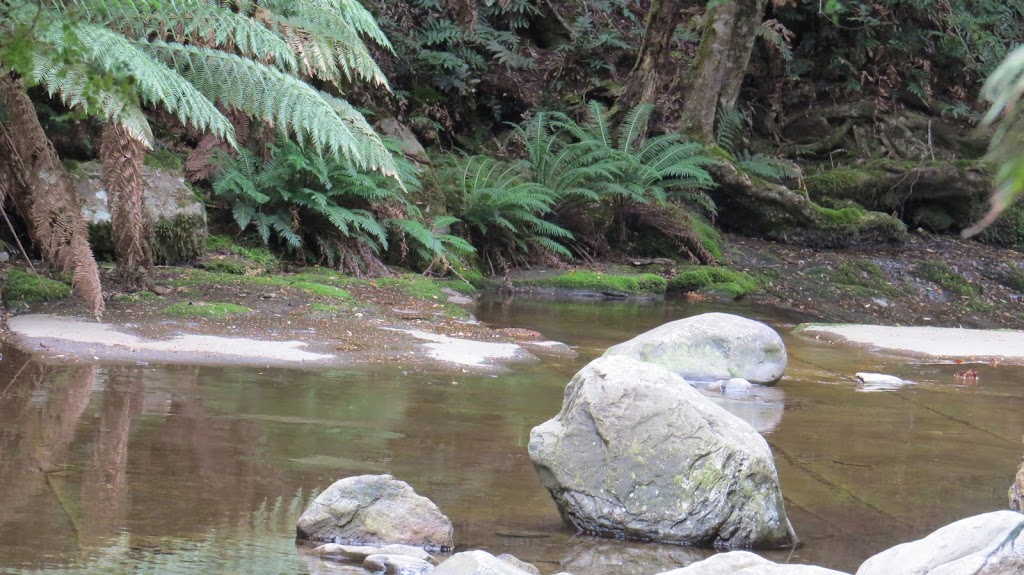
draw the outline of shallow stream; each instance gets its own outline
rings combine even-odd
[[[953,376],[963,365],[910,359],[799,338],[788,333],[802,318],[761,308],[683,303],[516,300],[482,302],[476,316],[497,327],[524,327],[577,347],[580,357],[520,365],[501,375],[411,371],[401,365],[364,369],[313,371],[229,367],[44,365],[8,349],[0,362],[0,573],[220,573],[265,575],[350,572],[345,568],[317,561],[294,546],[294,522],[310,498],[341,476],[388,471],[437,503],[453,520],[459,548],[481,548],[533,562],[546,574],[567,570],[576,575],[653,574],[703,558],[709,551],[581,537],[563,527],[551,499],[537,480],[526,452],[530,429],[558,412],[565,384],[580,367],[612,345],[666,321],[708,311],[729,311],[767,322],[784,334],[791,361],[774,403],[733,407],[757,423],[773,448],[790,517],[804,545],[794,551],[767,553],[772,560],[817,564],[851,572],[869,555],[965,516],[1006,507],[1006,491],[1020,457],[1024,418],[1024,367],[979,363],[979,382],[968,385]],[[850,376],[859,370],[890,373],[918,383],[893,391],[863,392]]]

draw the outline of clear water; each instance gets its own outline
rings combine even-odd
[[[322,371],[172,366],[42,365],[8,349],[0,362],[0,573],[230,573],[294,575],[348,571],[315,559],[294,544],[294,521],[310,498],[338,478],[363,473],[391,472],[437,503],[454,521],[459,547],[511,553],[549,573],[565,570],[578,575],[652,574],[704,558],[709,551],[579,537],[563,527],[547,492],[539,485],[526,452],[530,428],[557,413],[565,384],[575,371],[607,347],[661,323],[713,309],[683,302],[562,302],[520,299],[482,303],[477,316],[499,327],[526,327],[578,347],[580,358],[544,361],[495,376],[410,371],[401,367]],[[717,307],[770,323],[786,336],[790,359],[776,425],[765,434],[775,453],[788,512],[804,545],[791,553],[768,553],[773,560],[818,564],[852,572],[867,556],[957,519],[1006,506],[1006,491],[1020,457],[1024,420],[1024,367],[979,365],[979,384],[965,386],[952,376],[962,366],[926,362],[794,338],[787,333],[801,318],[751,306]],[[861,393],[849,377],[855,370],[891,373],[919,382],[894,392]]]

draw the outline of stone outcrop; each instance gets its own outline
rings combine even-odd
[[[206,210],[203,203],[185,183],[183,175],[169,170],[144,166],[142,170],[142,176],[145,183],[145,206],[153,231],[152,246],[155,263],[159,265],[170,265],[191,262],[204,255],[207,232]],[[107,194],[101,178],[101,167],[99,162],[86,162],[78,165],[71,173],[75,181],[76,190],[82,205],[82,213],[88,225],[90,243],[97,254],[113,254],[113,247],[110,212],[107,203]]]
[[[314,500],[298,520],[296,527],[298,538],[313,541],[373,546],[377,547],[390,544],[404,544],[431,550],[450,549],[453,545],[453,528],[450,521],[430,500],[416,494],[408,484],[389,475],[364,475],[338,480]]]
[[[532,430],[529,451],[540,479],[553,497],[564,520],[584,532],[622,538],[730,548],[787,546],[796,540],[787,518],[771,452],[765,440],[748,424],[715,405],[677,375],[660,366],[617,355],[599,358],[582,369],[567,386],[560,414]]]
[[[782,376],[787,364],[787,354],[781,338],[773,329],[759,322],[731,314],[708,313],[667,323],[608,349],[605,356],[622,355],[662,366],[687,379],[694,381],[711,381],[741,378],[755,384],[769,384],[777,382]]]
[[[922,539],[898,545],[871,557],[860,566],[855,575],[1004,575],[1024,573],[1024,514],[1011,511],[998,511],[966,518],[941,528]]]

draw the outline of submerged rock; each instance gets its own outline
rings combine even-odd
[[[806,565],[778,564],[746,551],[735,551],[715,555],[705,560],[690,565],[686,567],[665,572],[658,575],[848,575],[841,572],[816,566]]]
[[[381,547],[346,545],[334,543],[328,543],[315,548],[312,552],[319,557],[336,561],[361,564],[366,558],[372,555],[406,556],[426,561],[435,565],[437,560],[422,548],[398,544],[385,545]]]
[[[435,550],[452,548],[453,544],[453,528],[451,523],[430,500],[416,494],[408,484],[389,475],[364,475],[338,480],[314,500],[298,520],[296,527],[298,538],[313,541],[378,546],[397,543]]]
[[[777,547],[792,544],[795,538],[787,518],[772,455],[767,443],[750,425],[717,406],[675,374],[662,367],[615,355],[596,359],[580,371],[567,386],[562,409],[556,417],[532,429],[529,452],[542,483],[552,495],[564,520],[582,531],[620,538],[723,547]]]
[[[871,557],[860,566],[855,575],[1003,575],[1024,573],[1024,514],[1011,511],[998,511],[966,518],[941,528],[922,539],[896,546]]]
[[[478,550],[455,554],[437,566],[433,572],[434,575],[531,575],[530,572],[521,569],[484,551]]]
[[[708,313],[667,323],[608,349],[605,356],[622,355],[662,366],[687,379],[697,381],[711,381],[723,379],[742,378],[752,383],[769,384],[777,382],[782,376],[787,364],[787,355],[781,337],[767,325],[735,315],[720,313]]]
[[[422,559],[403,555],[374,554],[366,557],[362,564],[364,568],[376,572],[382,572],[386,575],[424,575],[431,572],[434,568],[432,564]]]

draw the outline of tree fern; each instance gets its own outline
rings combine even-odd
[[[504,163],[481,155],[465,158],[450,157],[441,162],[438,169],[438,177],[443,187],[453,191],[454,201],[449,210],[460,220],[455,226],[477,250],[485,263],[494,273],[515,263],[528,261],[540,252],[547,252],[570,258],[570,252],[561,241],[573,238],[568,231],[544,218],[551,210],[556,200],[555,195],[545,186],[526,180],[522,165]]]

